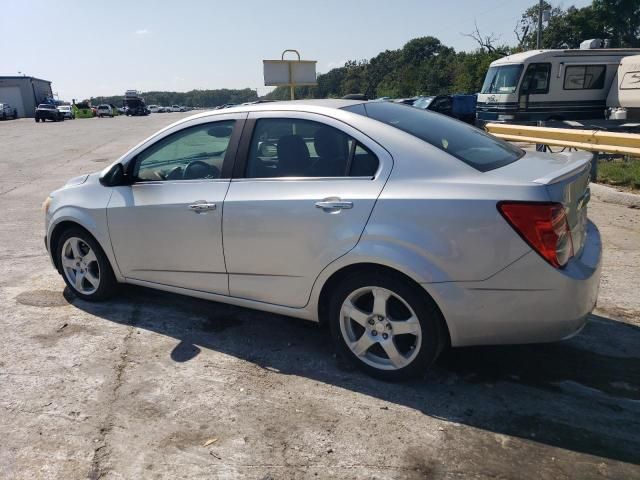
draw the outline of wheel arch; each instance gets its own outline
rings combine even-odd
[[[72,228],[76,228],[82,230],[96,242],[102,250],[106,257],[113,271],[116,272],[116,267],[109,254],[110,249],[105,248],[101,241],[87,228],[78,222],[73,220],[62,220],[53,227],[49,236],[49,252],[54,265],[57,271],[62,275],[60,261],[57,257],[56,253],[58,246],[59,239],[65,231]]]
[[[433,295],[430,294],[426,288],[404,272],[392,267],[372,262],[362,262],[347,265],[340,268],[331,274],[322,285],[318,298],[317,305],[317,310],[318,320],[321,325],[327,325],[328,321],[329,299],[331,293],[344,278],[357,272],[370,272],[373,274],[385,274],[400,277],[414,287],[436,306],[443,321],[442,328],[447,346],[451,345],[451,339],[450,330],[442,308],[438,304]]]

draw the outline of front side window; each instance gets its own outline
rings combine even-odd
[[[521,89],[523,93],[534,94],[545,94],[549,92],[549,84],[551,69],[551,64],[547,63],[542,64],[533,64],[529,65],[525,74],[522,84]]]
[[[564,87],[565,90],[600,89],[604,88],[604,84],[606,69],[606,65],[581,65],[577,66],[567,66],[565,70]]]
[[[518,85],[523,67],[522,63],[517,65],[507,65],[494,67],[490,67],[485,78],[481,91],[484,94],[492,93],[497,94],[507,94],[514,93]]]
[[[190,127],[163,138],[139,154],[136,159],[133,176],[138,181],[159,181],[209,179],[216,179],[221,177],[222,166],[227,149],[229,145],[234,124],[233,119]]]
[[[245,174],[246,178],[313,177],[335,177],[356,176],[373,177],[378,168],[378,160],[370,150],[345,133],[333,127],[314,121],[284,118],[258,119],[253,134]]]
[[[449,154],[476,169],[483,172],[501,167],[516,161],[524,155],[524,151],[504,141],[498,139],[481,130],[454,119],[428,111],[387,102],[369,102],[364,104],[367,116],[410,134]],[[350,107],[343,108],[356,113],[360,112]]]

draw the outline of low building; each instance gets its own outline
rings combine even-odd
[[[28,76],[0,76],[0,103],[6,103],[17,110],[18,117],[34,117],[35,113],[35,109],[39,103],[44,103],[48,99],[53,97],[50,81]]]

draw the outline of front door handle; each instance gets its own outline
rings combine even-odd
[[[200,213],[215,210],[217,206],[216,205],[215,203],[212,203],[204,201],[197,201],[192,204],[191,204],[187,207],[192,211],[196,213]]]
[[[353,209],[353,202],[349,201],[344,201],[339,198],[333,197],[319,201],[315,203],[315,207],[321,209],[326,212],[331,213],[339,212],[344,209]]]

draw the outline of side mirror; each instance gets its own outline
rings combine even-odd
[[[99,181],[103,186],[110,187],[118,186],[127,184],[125,172],[123,165],[121,163],[117,163],[112,166],[106,170],[102,172],[99,178]]]

